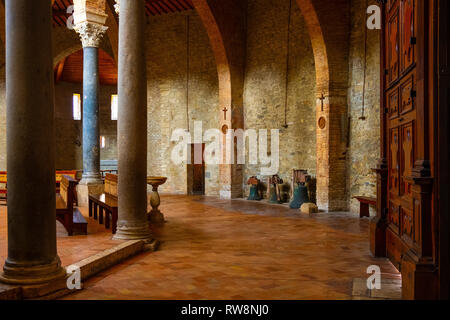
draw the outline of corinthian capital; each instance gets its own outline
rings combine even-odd
[[[82,47],[99,47],[102,39],[108,27],[95,23],[85,21],[81,23],[75,25],[75,30],[79,35],[82,42]]]
[[[114,5],[115,11],[118,15],[119,14],[120,8],[120,0],[115,0],[116,4]]]

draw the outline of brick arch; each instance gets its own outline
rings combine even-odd
[[[347,137],[345,130],[347,115],[348,60],[349,32],[349,0],[296,0],[306,23],[312,45],[315,62],[316,74],[316,122],[317,168],[317,202],[320,209],[332,211],[347,210],[346,163],[346,141]],[[323,126],[319,127],[319,121]]]
[[[82,49],[82,47],[81,42],[71,46],[63,48],[54,53],[53,60],[53,67],[55,68],[60,61],[66,58],[72,54]]]
[[[192,0],[195,8],[203,23],[208,35],[213,52],[215,57],[217,68],[219,83],[219,102],[221,106],[227,105],[231,105],[231,71],[223,37],[213,13],[207,0]]]
[[[316,91],[322,93],[322,92],[329,93],[330,74],[329,67],[327,49],[323,33],[319,18],[311,0],[296,0],[306,24],[309,34],[312,46],[314,56],[316,72]]]
[[[192,0],[194,6],[207,32],[213,52],[215,57],[218,75],[219,87],[219,104],[220,108],[217,112],[220,120],[218,128],[239,129],[244,127],[243,98],[243,92],[245,57],[245,41],[246,37],[245,22],[245,1],[239,0],[229,0],[225,1],[209,0]],[[220,165],[219,170],[220,194],[220,198],[238,198],[243,196],[243,185],[242,166],[238,165]],[[224,114],[225,107],[228,110]],[[229,148],[226,145],[224,149]]]
[[[343,129],[347,111],[349,6],[349,0],[296,0],[304,18],[309,33],[314,55],[316,72],[316,120],[325,119],[325,126],[321,129],[316,123],[317,149],[317,197],[319,208],[326,210],[347,210],[346,185],[346,135]],[[192,0],[208,34],[215,57],[219,76],[220,128],[224,125],[234,129],[243,128],[244,124],[243,109],[243,93],[246,39],[246,1],[238,0]],[[221,198],[242,196],[242,169],[237,166],[220,166]],[[223,119],[223,107],[228,108],[227,119]],[[323,95],[326,99],[318,100]]]

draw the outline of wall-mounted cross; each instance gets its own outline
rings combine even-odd
[[[323,113],[324,109],[324,101],[326,98],[322,92],[320,99],[319,97],[319,100],[321,100],[321,110]]]
[[[228,110],[225,106],[223,110],[222,110],[224,113],[224,120],[227,120],[227,112]]]

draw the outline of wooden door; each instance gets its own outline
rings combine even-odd
[[[192,144],[190,148],[190,158],[191,160],[188,166],[188,194],[199,195],[205,195],[205,167],[204,156],[205,144]]]
[[[439,288],[440,299],[448,299],[450,295],[449,292],[449,273],[450,269],[449,258],[449,243],[450,225],[449,221],[450,209],[450,172],[449,167],[450,159],[450,155],[448,147],[448,140],[450,136],[450,114],[448,106],[450,105],[450,1],[446,0],[439,0],[439,31],[437,37],[439,45],[439,64],[437,70],[439,70],[439,92],[437,118],[437,137],[438,145],[436,149],[436,155],[437,163],[436,170],[438,174],[436,184],[439,196],[437,197],[436,204],[439,214],[439,235],[438,239],[439,247],[438,259],[439,263]]]
[[[371,224],[371,251],[378,255],[386,255],[402,273],[402,297],[406,299],[432,299],[437,296],[439,260],[437,259],[438,237],[436,210],[436,179],[438,175],[433,154],[435,146],[434,118],[436,95],[435,75],[436,25],[435,16],[437,2],[433,0],[389,0],[383,3],[383,34],[381,46],[381,63],[384,76],[381,80],[382,111],[381,116],[381,157],[377,170],[377,217]]]
[[[387,63],[385,96],[387,117],[386,133],[388,149],[388,218],[389,227],[387,253],[389,257],[399,269],[405,245],[411,247],[419,234],[414,231],[413,216],[414,210],[413,206],[411,184],[406,177],[411,177],[414,164],[417,158],[416,154],[417,136],[416,109],[417,84],[416,73],[416,52],[417,0],[389,0],[386,12],[386,53]]]

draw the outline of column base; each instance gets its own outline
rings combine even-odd
[[[119,225],[118,224],[116,233],[113,237],[113,240],[151,240],[151,236],[148,223],[147,221],[140,226],[135,226]]]
[[[86,180],[81,180],[77,187],[77,191],[78,203],[79,206],[88,206],[89,195],[94,194],[100,194],[104,193],[104,185],[102,181],[101,180],[93,182],[85,181]]]
[[[61,265],[59,258],[56,258],[52,263],[44,265],[31,265],[17,264],[6,261],[3,269],[3,273],[0,274],[0,281],[7,284],[22,285],[32,285],[45,283],[50,282],[56,280],[63,279],[67,274],[65,269]]]

